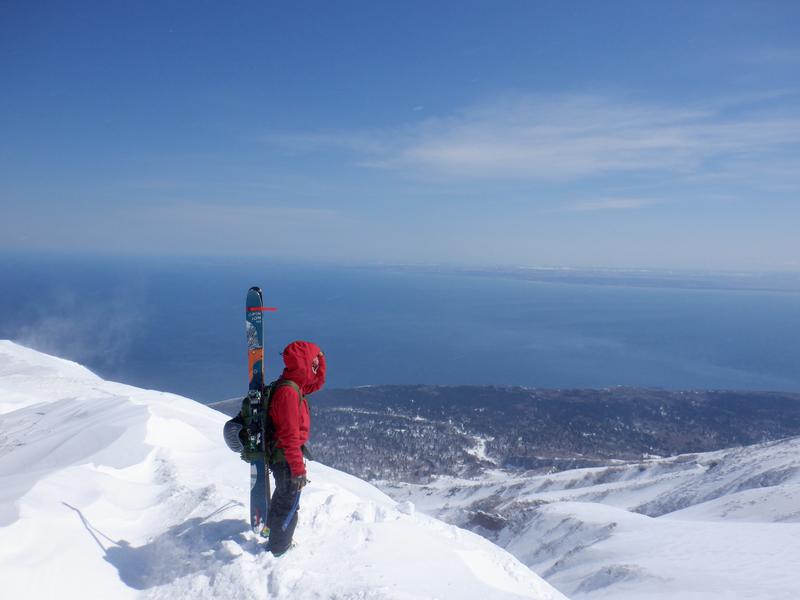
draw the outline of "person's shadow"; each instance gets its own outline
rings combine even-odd
[[[257,542],[244,534],[250,529],[247,521],[242,519],[208,520],[213,517],[241,503],[231,502],[221,507],[206,517],[195,517],[171,527],[144,545],[135,547],[125,540],[114,541],[94,527],[86,518],[80,510],[62,501],[66,507],[76,512],[85,528],[105,554],[104,559],[118,569],[120,580],[133,589],[142,590],[172,582],[184,576],[198,572],[205,572],[212,576],[223,566],[236,560],[242,553],[233,551],[224,542],[229,540],[238,544],[242,550],[256,555],[262,551]]]

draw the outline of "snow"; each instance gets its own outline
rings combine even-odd
[[[496,469],[477,480],[442,478],[428,485],[381,485],[396,498],[416,502],[417,509],[466,526],[477,513],[499,513],[498,529],[483,532],[573,599],[655,600],[797,600],[800,590],[800,437],[753,446],[600,468],[582,469],[541,476],[513,475]]]
[[[565,598],[512,556],[481,537],[419,513],[411,502],[397,503],[371,485],[318,463],[309,463],[310,484],[303,493],[295,548],[279,560],[265,553],[248,527],[249,468],[222,443],[223,414],[186,398],[105,381],[79,365],[30,350],[7,341],[0,341],[0,576],[3,598],[160,598],[179,599],[228,598],[418,600],[438,598],[559,600]]]

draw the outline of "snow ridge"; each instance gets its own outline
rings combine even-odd
[[[247,525],[248,469],[222,442],[221,429],[227,416],[186,398],[105,381],[79,365],[35,352],[7,341],[0,341],[0,573],[4,598],[92,598],[234,598],[403,600],[436,598],[561,600],[565,598],[512,556],[477,535],[417,513],[410,502],[398,503],[367,483],[317,463],[309,463],[310,485],[304,490],[294,550],[278,560],[265,553]]]

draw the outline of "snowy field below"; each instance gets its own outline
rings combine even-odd
[[[477,535],[416,512],[412,502],[396,502],[367,483],[317,463],[309,464],[310,484],[303,493],[295,548],[278,560],[267,554],[248,526],[249,468],[223,444],[221,430],[226,416],[186,398],[105,381],[78,365],[0,340],[0,577],[3,599],[160,598],[172,600],[213,598],[332,599],[455,599],[459,600],[520,599],[555,600],[566,598],[511,555]]]
[[[575,470],[540,476],[513,475],[499,470],[489,471],[479,480],[441,478],[428,485],[380,483],[380,487],[396,499],[414,502],[419,510],[479,532],[511,552],[570,598],[590,600],[791,600],[800,598],[800,443],[800,437],[710,453],[649,460],[643,463]]]

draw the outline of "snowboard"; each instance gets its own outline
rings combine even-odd
[[[249,387],[248,396],[252,417],[248,434],[250,438],[250,447],[258,448],[264,453],[266,442],[262,428],[264,405],[263,391],[264,387],[264,345],[263,314],[265,309],[263,305],[263,294],[259,287],[251,287],[247,293],[246,304],[246,324],[249,378]],[[263,536],[269,536],[266,521],[269,509],[270,489],[268,470],[264,455],[251,462],[250,521],[253,531]]]

